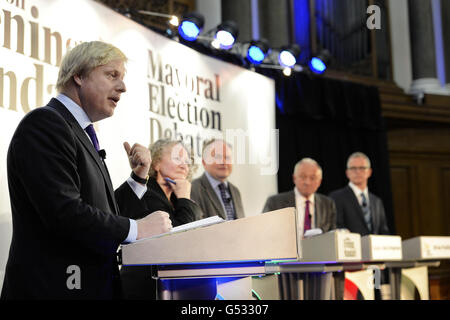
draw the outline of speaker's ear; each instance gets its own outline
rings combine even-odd
[[[78,84],[76,85],[81,86],[82,82],[82,76],[78,74],[77,74],[72,77],[72,78],[75,84]]]

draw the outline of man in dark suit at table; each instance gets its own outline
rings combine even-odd
[[[7,159],[8,180],[12,212],[13,233],[1,297],[3,299],[108,299],[120,297],[119,275],[116,254],[119,244],[168,231],[171,227],[167,212],[156,212],[138,221],[119,216],[111,180],[104,161],[105,152],[101,150],[92,123],[112,116],[122,93],[126,91],[124,81],[126,56],[116,47],[99,41],[81,43],[69,52],[62,61],[58,77],[57,88],[60,94],[49,102],[47,106],[35,109],[26,115],[17,127],[10,144]],[[124,143],[133,174],[142,178],[146,177],[151,160],[148,149],[137,144],[131,147],[128,143]]]
[[[322,170],[319,164],[314,160],[310,158],[304,158],[297,163],[294,169],[293,176],[293,181],[295,185],[294,190],[271,196],[267,199],[262,212],[266,212],[288,207],[297,207],[297,213],[298,229],[302,235],[306,230],[317,228],[322,229],[322,232],[327,232],[336,228],[336,208],[333,199],[316,192],[320,186],[322,181]]]
[[[349,180],[349,184],[345,187],[332,192],[329,196],[334,199],[337,207],[337,227],[347,229],[354,233],[358,233],[362,236],[370,234],[390,234],[387,224],[384,207],[381,199],[368,191],[368,180],[372,174],[371,163],[369,158],[363,152],[356,152],[348,156],[346,174]],[[344,288],[344,272],[335,276],[336,297],[340,300],[343,296]],[[387,283],[387,278],[386,273],[382,273],[381,283]],[[381,294],[379,290],[375,290],[375,295],[376,299],[381,299]],[[357,299],[361,299],[360,294]]]
[[[349,180],[349,184],[343,188],[332,192],[329,196],[334,199],[337,209],[337,227],[349,229],[352,232],[361,234],[362,236],[370,234],[390,234],[386,219],[385,212],[382,200],[368,191],[368,180],[372,173],[370,160],[363,152],[354,152],[348,159],[347,164],[346,175]]]
[[[204,214],[201,218],[205,218],[216,215],[221,217],[226,220],[231,220],[245,217],[241,196],[239,189],[228,180],[232,170],[232,148],[230,144],[220,139],[211,139],[203,144],[202,163],[205,170],[202,176],[192,181],[191,194],[191,199],[195,201],[200,207]]]

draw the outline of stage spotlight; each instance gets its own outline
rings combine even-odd
[[[215,39],[219,45],[220,49],[230,49],[233,45],[238,35],[238,28],[237,24],[233,21],[225,21],[218,26],[217,29],[215,36]]]
[[[177,16],[172,16],[169,21],[169,23],[175,27],[178,27],[179,25],[179,20]]]
[[[327,63],[328,63],[330,59],[330,55],[328,51],[326,50],[322,50],[319,55],[315,56],[310,60],[309,67],[311,71],[317,74],[321,74],[325,72],[327,68]]]
[[[152,16],[162,17],[164,18],[168,18],[171,25],[176,27],[179,25],[179,21],[177,16],[173,15],[166,14],[162,13],[155,12],[143,10],[138,10],[137,12],[141,14]],[[124,14],[127,15],[125,16],[132,17],[133,16],[132,11],[128,10],[128,12]]]
[[[296,44],[290,46],[282,48],[279,54],[278,58],[279,64],[283,67],[293,68],[297,61],[297,57],[300,53],[300,47]]]
[[[250,42],[250,45],[247,51],[247,60],[251,63],[257,65],[262,63],[265,58],[267,54],[269,49],[268,45],[267,40],[263,39],[259,40],[254,40]]]
[[[291,76],[292,72],[292,68],[289,67],[285,67],[287,68],[284,68],[282,72],[283,72],[283,74],[287,77]]]
[[[319,74],[323,73],[326,69],[326,65],[325,64],[321,59],[317,57],[313,57],[310,62],[310,69],[314,72]]]
[[[220,48],[220,43],[217,39],[213,39],[211,42],[211,46],[216,49],[220,49],[221,47]]]
[[[183,16],[182,21],[178,28],[179,33],[182,38],[188,41],[195,41],[199,35],[204,25],[204,17],[200,13],[192,12]]]

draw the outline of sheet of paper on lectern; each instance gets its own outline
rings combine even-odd
[[[312,237],[318,235],[319,235],[323,233],[322,229],[318,228],[314,228],[316,229],[310,229],[305,231],[304,236],[304,238]]]
[[[203,227],[219,223],[226,221],[224,219],[218,216],[212,216],[207,218],[195,221],[175,227],[171,229],[171,231],[151,237],[138,240],[136,241],[141,241],[143,240],[157,238],[168,235],[176,233],[193,229]]]
[[[178,226],[173,228],[169,233],[173,233],[192,229],[200,227],[204,227],[210,225],[223,222],[225,221],[224,219],[218,216],[212,216],[207,218],[199,220],[189,223]]]

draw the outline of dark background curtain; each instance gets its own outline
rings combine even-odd
[[[274,79],[276,86],[276,126],[279,131],[279,157],[278,188],[279,192],[290,190],[294,187],[292,176],[294,166],[300,159],[307,157],[314,158],[323,168],[323,180],[318,192],[327,195],[331,192],[348,184],[348,180],[345,174],[347,157],[352,153],[358,151],[364,152],[370,159],[373,171],[372,176],[369,180],[369,190],[383,200],[389,225],[391,232],[395,232],[392,202],[389,162],[385,124],[381,115],[381,109],[378,88],[349,82],[318,77],[304,73],[295,73],[290,77],[285,77],[281,72],[272,70],[260,70],[260,72]]]

